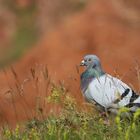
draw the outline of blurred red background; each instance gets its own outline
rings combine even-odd
[[[105,71],[113,75],[120,76],[124,81],[132,86],[135,90],[140,91],[139,86],[138,65],[140,57],[139,53],[140,51],[140,38],[139,40],[140,32],[140,9],[139,11],[140,3],[137,1],[109,1],[102,0],[89,2],[77,11],[75,12],[71,12],[71,8],[66,10],[65,6],[73,5],[74,3],[72,0],[63,6],[64,1],[62,0],[61,4],[56,4],[54,0],[54,7],[49,3],[44,4],[44,7],[41,6],[45,1],[38,2],[38,10],[36,18],[36,22],[38,27],[40,37],[32,49],[30,49],[11,64],[18,76],[18,82],[21,83],[26,79],[31,76],[30,69],[35,67],[36,73],[40,73],[41,68],[47,65],[51,81],[57,82],[62,81],[71,93],[79,102],[83,102],[80,90],[80,82],[76,67],[80,62],[85,54],[97,54],[101,59],[102,64]],[[16,107],[16,115],[12,101],[11,94],[8,93],[10,87],[15,88],[15,84],[16,82],[9,65],[5,65],[2,69],[0,75],[0,84],[1,100],[0,104],[1,118],[1,122],[6,120],[8,124],[14,124],[18,121],[26,120],[27,117],[23,108],[23,98],[20,96],[14,96],[14,104]],[[25,86],[24,97],[28,103],[24,106],[27,113],[34,112],[36,101],[36,96],[38,96],[37,90],[32,85],[34,81],[31,81],[29,85]],[[40,76],[39,79],[40,83],[39,86],[40,96],[45,97],[44,85],[42,83],[42,77]],[[32,5],[32,2],[17,0],[17,4],[21,7]],[[53,107],[49,104],[45,109],[47,115]],[[50,9],[44,9],[50,4]],[[66,15],[63,15],[65,10],[68,11]],[[33,118],[34,113],[28,117]],[[81,67],[78,71],[82,72]],[[58,13],[56,9],[60,10],[58,15]],[[15,27],[16,23],[12,25]]]

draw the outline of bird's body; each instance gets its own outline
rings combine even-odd
[[[130,111],[135,112],[140,106],[140,96],[135,93],[129,86],[117,78],[112,76],[108,74],[103,71],[101,66],[100,61],[98,57],[94,55],[89,55],[84,58],[84,62],[85,61],[87,62],[83,64],[86,66],[86,70],[82,73],[81,78],[81,86],[82,92],[86,100],[100,106],[105,109],[108,109],[110,112],[117,113],[118,109],[122,107],[129,107],[130,109]]]

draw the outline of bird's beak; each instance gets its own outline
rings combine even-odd
[[[80,64],[80,66],[85,66],[85,61],[83,59]]]

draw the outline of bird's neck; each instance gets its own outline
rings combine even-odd
[[[82,73],[82,77],[87,78],[96,78],[101,76],[105,74],[105,72],[101,69],[103,68],[97,67],[95,68],[88,68],[85,70],[86,71]]]

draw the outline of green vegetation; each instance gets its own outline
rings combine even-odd
[[[110,117],[105,118],[101,117],[97,111],[93,110],[93,107],[88,105],[88,106],[80,108],[74,98],[69,95],[64,87],[60,86],[58,87],[53,85],[51,89],[51,93],[45,100],[49,103],[55,104],[62,107],[62,109],[59,115],[50,115],[46,118],[42,117],[39,117],[39,116],[43,116],[42,110],[40,108],[38,112],[38,118],[43,118],[41,119],[34,119],[30,121],[23,125],[17,125],[17,127],[13,130],[12,130],[8,128],[3,128],[1,136],[1,139],[8,140],[138,140],[140,135],[139,130],[140,132],[140,126],[138,121],[140,114],[140,110],[137,111],[134,115],[134,117],[129,120],[125,118],[124,120],[120,117],[122,113],[124,113],[128,111],[128,109],[124,108],[121,109],[117,117],[110,116]]]

